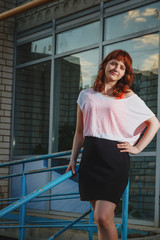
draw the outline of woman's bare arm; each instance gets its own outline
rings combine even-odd
[[[79,106],[78,105],[77,112],[77,118],[76,129],[73,141],[72,152],[70,162],[66,171],[67,173],[70,170],[72,170],[73,174],[75,174],[75,169],[76,163],[79,153],[84,141],[83,134],[83,114]]]
[[[117,145],[118,147],[118,148],[122,149],[121,152],[128,152],[132,154],[137,154],[141,152],[152,140],[155,135],[160,127],[160,124],[158,120],[154,115],[153,117],[149,119],[146,121],[147,127],[143,136],[140,140],[135,146],[131,146],[128,142],[121,143]]]

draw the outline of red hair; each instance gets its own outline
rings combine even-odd
[[[95,82],[93,86],[93,90],[100,92],[101,92],[104,90],[105,84],[104,80],[105,78],[105,68],[108,62],[113,59],[123,62],[126,68],[125,73],[125,74],[116,84],[113,89],[113,96],[119,97],[129,89],[133,83],[134,73],[132,67],[132,59],[130,55],[125,51],[121,50],[118,49],[108,54],[106,58],[104,59],[100,65],[98,72],[98,74]]]

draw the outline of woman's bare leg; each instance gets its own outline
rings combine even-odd
[[[118,235],[117,230],[114,223],[114,211],[116,206],[114,203],[106,201],[98,200],[96,201],[95,202],[94,219],[96,222],[98,229],[98,240],[118,240]]]

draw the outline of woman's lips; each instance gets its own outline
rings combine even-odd
[[[117,76],[119,75],[115,72],[113,72],[111,71],[110,73],[115,76]]]

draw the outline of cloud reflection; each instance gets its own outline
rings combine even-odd
[[[124,24],[127,24],[128,26],[129,21],[130,21],[138,17],[140,17],[140,11],[138,10],[130,10],[132,11],[128,11],[128,14],[124,16]]]
[[[138,49],[143,47],[142,46],[146,48],[147,45],[147,49],[150,49],[150,46],[158,46],[159,42],[159,38],[157,34],[152,34],[150,35],[139,38],[138,38],[131,40],[135,43],[134,48],[134,49]]]
[[[151,16],[155,15],[156,11],[156,8],[149,8],[145,9],[144,13],[143,11],[141,15],[144,16]]]
[[[82,87],[85,87],[87,85],[92,86],[94,80],[97,74],[98,66],[99,65],[96,65],[92,62],[88,61],[84,59],[81,59],[80,63],[81,65],[81,69],[82,83]]]
[[[156,71],[158,71],[159,63],[159,58],[158,53],[151,55],[147,58],[146,58],[141,66],[141,70],[146,71],[151,71],[155,73],[159,73]]]
[[[144,11],[140,12],[140,10],[134,10],[128,11],[127,15],[124,16],[124,24],[128,26],[128,25],[130,21],[141,22],[146,22],[147,20],[146,16],[147,17],[151,16],[155,16],[156,12],[156,8],[146,8]]]
[[[139,17],[134,20],[137,22],[146,22],[147,21],[146,18],[140,17]]]

